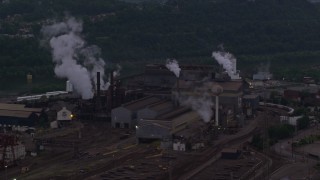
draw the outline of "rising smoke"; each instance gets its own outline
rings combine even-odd
[[[203,85],[201,86],[194,84],[190,84],[189,83],[190,87],[194,87],[193,92],[193,96],[180,96],[179,99],[180,104],[191,108],[198,113],[203,120],[204,122],[208,122],[211,120],[213,113],[214,104],[212,98],[215,95],[222,93],[223,90],[221,86],[207,82]]]
[[[222,51],[217,51],[212,53],[212,57],[214,57],[220,65],[224,66],[223,67],[231,78],[234,74],[236,74],[236,69],[234,69],[234,65],[233,64],[236,60],[234,56],[230,53]]]
[[[113,73],[113,77],[115,77],[115,78],[120,76],[120,72],[122,68],[119,64],[116,64],[115,72],[114,70]]]
[[[94,45],[88,47],[85,42],[80,35],[82,31],[82,22],[70,16],[66,21],[53,24],[54,25],[44,26],[41,30],[43,35],[45,39],[49,40],[49,44],[52,49],[53,62],[55,63],[55,74],[60,78],[67,78],[73,85],[76,91],[81,95],[83,99],[89,99],[93,97],[93,88],[96,84],[96,75],[99,71],[101,75],[101,89],[107,89],[107,83],[103,80],[104,74],[105,76],[104,70],[105,64],[104,60],[100,58],[101,52],[100,48]]]
[[[179,102],[184,106],[190,107],[200,115],[204,122],[208,122],[211,120],[213,113],[212,106],[213,108],[214,104],[212,101],[210,96],[206,93],[199,97],[190,96],[187,98],[183,98],[181,97],[179,98]]]
[[[168,59],[166,62],[166,67],[175,74],[177,78],[179,78],[181,69],[179,66],[178,62],[174,59]]]

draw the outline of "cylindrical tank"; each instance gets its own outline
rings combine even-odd
[[[66,91],[69,92],[73,92],[73,86],[69,80],[67,81],[66,82]]]

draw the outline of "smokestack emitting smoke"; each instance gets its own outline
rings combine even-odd
[[[178,77],[179,79],[181,68],[179,66],[178,62],[174,59],[168,59],[166,62],[166,67],[176,75],[176,77]]]
[[[194,89],[193,96],[181,97],[179,97],[179,101],[182,105],[190,107],[200,115],[204,122],[209,122],[211,119],[213,114],[213,110],[212,109],[215,104],[214,104],[212,99],[212,95],[215,96],[220,94],[223,90],[221,86],[212,84],[213,83],[207,83],[202,87],[197,87]],[[209,88],[211,92],[206,91],[208,90]]]
[[[186,99],[180,98],[179,100],[182,105],[190,107],[200,115],[204,122],[209,122],[211,119],[213,113],[212,108],[214,105],[212,101],[210,96],[207,94],[203,94],[202,97],[198,97],[190,96]]]
[[[86,46],[85,42],[80,36],[82,29],[82,22],[70,16],[66,21],[43,27],[41,31],[46,39],[50,39],[49,43],[52,49],[53,62],[55,63],[55,74],[60,78],[66,78],[73,84],[75,91],[81,95],[83,99],[89,99],[93,97],[93,85],[96,86],[97,82],[96,76],[99,71],[101,75],[100,80],[102,90],[107,89],[107,83],[103,81],[104,73],[104,68],[105,64],[104,60],[100,57],[101,51],[99,47],[95,46]]]
[[[235,74],[236,74],[237,69],[233,69],[235,68],[234,62],[236,62],[236,60],[234,56],[231,53],[218,51],[212,53],[212,57],[214,57],[220,65],[224,66],[223,67],[231,78]]]

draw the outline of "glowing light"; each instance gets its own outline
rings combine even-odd
[[[71,113],[70,118],[73,118],[75,116],[72,114]]]

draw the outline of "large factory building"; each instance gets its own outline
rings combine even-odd
[[[185,129],[191,124],[195,122],[200,121],[201,119],[197,113],[198,112],[196,112],[184,107],[178,107],[173,110],[167,113],[165,113],[154,118],[152,118],[138,119],[138,121],[136,129],[136,136],[139,141],[148,140],[161,139],[159,140],[167,139],[171,139],[172,135],[181,131]]]
[[[6,127],[14,128],[18,127],[23,126],[33,127],[36,123],[39,117],[42,112],[42,109],[38,108],[26,108],[25,105],[17,104],[10,104],[0,103],[0,125]]]
[[[179,80],[173,89],[172,96],[174,100],[182,102],[191,97],[195,99],[207,98],[211,98],[211,102],[215,102],[215,106],[213,108],[214,116],[212,117],[216,123],[216,125],[224,126],[225,127],[243,125],[242,113],[242,103],[243,89],[243,85],[242,81],[236,81],[214,82],[210,81],[204,82]]]
[[[167,100],[164,100],[146,107],[138,111],[137,115],[137,119],[150,118],[154,118],[161,114],[166,113],[172,110],[173,108],[173,103]]]
[[[112,109],[111,114],[111,121],[112,127],[119,128],[131,128],[135,127],[136,123],[137,115],[138,111],[148,106],[161,101],[161,98],[156,97],[152,96],[149,96],[135,101],[124,104],[122,106]]]
[[[175,75],[170,71],[169,71],[165,65],[159,64],[149,64],[145,66],[144,79],[144,85],[146,89],[153,88],[167,88],[171,89],[174,85],[175,84],[177,79]],[[215,75],[214,67],[212,66],[198,65],[182,65],[180,66],[181,70],[179,79],[182,79],[192,81],[200,80],[206,78],[213,78]]]

